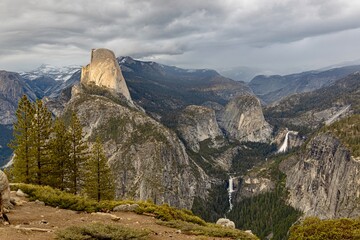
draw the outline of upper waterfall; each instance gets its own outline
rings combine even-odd
[[[287,151],[288,149],[289,138],[289,134],[292,134],[297,135],[298,133],[299,132],[292,131],[288,131],[286,134],[283,144],[281,145],[278,151],[278,153],[283,153]]]

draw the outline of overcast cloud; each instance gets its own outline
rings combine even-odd
[[[272,70],[280,73],[318,68],[346,61],[360,59],[360,1],[354,0],[191,0],[174,1],[170,0],[90,0],[1,0],[0,5],[0,69],[16,71],[31,70],[43,63],[47,63],[60,66],[73,64],[86,65],[90,58],[90,49],[102,47],[112,49],[116,55],[128,55],[138,59],[152,60],[166,64],[189,68],[228,68],[236,66],[246,66]]]

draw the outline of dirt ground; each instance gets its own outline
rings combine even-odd
[[[156,224],[157,219],[151,216],[140,215],[130,212],[114,212],[112,213],[121,219],[113,221],[111,215],[92,214],[61,209],[46,206],[32,202],[28,202],[25,197],[21,199],[25,201],[21,206],[15,206],[7,215],[11,223],[10,225],[6,225],[0,224],[0,240],[44,240],[55,239],[55,232],[60,229],[63,229],[70,226],[82,225],[95,222],[119,224],[130,228],[139,229],[146,229],[150,230],[149,239],[181,239],[225,239],[223,238],[218,238],[186,235],[181,233],[176,229],[163,226]]]

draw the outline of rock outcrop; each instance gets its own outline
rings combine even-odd
[[[86,66],[82,68],[81,78],[80,82],[83,84],[94,84],[100,87],[104,87],[113,91],[117,93],[121,93],[127,100],[131,101],[131,97],[124,78],[121,71],[118,63],[114,54],[111,50],[101,48],[99,49],[93,49],[91,55],[91,62]]]
[[[188,147],[194,151],[198,152],[200,148],[200,142],[209,139],[216,146],[216,138],[222,138],[223,135],[220,129],[216,120],[215,111],[209,108],[201,106],[191,105],[183,110],[179,115],[177,119],[177,123],[176,128],[180,136],[185,142]]]
[[[4,172],[0,170],[0,218],[3,218],[4,216],[4,208],[10,204],[10,190],[8,178]]]
[[[360,159],[352,157],[349,151],[339,140],[329,133],[322,133],[313,138],[307,145],[305,150],[302,153],[292,157],[281,163],[281,170],[285,172],[287,176],[286,185],[290,192],[289,203],[294,207],[303,211],[306,216],[315,216],[323,218],[355,217],[360,214]]]
[[[272,127],[265,121],[260,102],[255,96],[249,95],[242,95],[244,96],[239,96],[233,99],[226,105],[219,118],[219,123],[220,127],[224,129],[229,136],[236,139],[240,141],[267,142],[271,139]]]

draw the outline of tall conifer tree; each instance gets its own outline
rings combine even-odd
[[[96,201],[105,200],[110,200],[114,199],[114,180],[110,169],[107,163],[107,161],[103,147],[99,138],[97,138],[96,142],[93,146],[91,150],[91,155],[87,165],[87,176],[85,184],[85,191],[87,195],[91,198],[98,200]]]
[[[84,183],[85,173],[85,164],[88,158],[88,147],[86,142],[84,141],[82,127],[78,118],[76,114],[72,112],[72,117],[71,115],[69,130],[71,147],[70,148],[70,164],[69,181],[69,185],[70,192],[75,193],[73,194],[78,194],[82,188]]]
[[[34,146],[31,149],[32,156],[33,156],[36,167],[36,183],[40,185],[46,184],[50,177],[48,175],[51,169],[50,162],[50,152],[49,139],[51,131],[52,125],[52,121],[51,114],[41,100],[38,99],[35,104],[32,125],[32,130],[30,136],[30,140]]]
[[[64,190],[67,186],[67,181],[69,176],[70,168],[70,153],[71,147],[70,136],[68,131],[63,120],[58,118],[55,121],[50,141],[51,155],[51,167],[52,165],[51,174],[51,178],[48,183],[49,185],[60,189],[60,190]]]
[[[34,166],[33,158],[31,157],[32,147],[31,137],[30,137],[33,126],[34,112],[34,107],[25,94],[19,102],[18,107],[16,114],[17,120],[14,125],[14,140],[8,145],[13,149],[14,153],[13,172],[14,177],[14,181],[21,182],[30,183],[34,182],[35,171]]]

